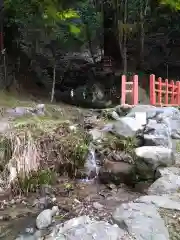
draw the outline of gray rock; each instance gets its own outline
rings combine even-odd
[[[37,240],[37,238],[33,235],[21,235],[14,240]]]
[[[148,195],[160,195],[176,193],[180,188],[180,176],[179,176],[172,174],[171,175],[167,175],[162,177],[158,179],[149,187],[148,191]]]
[[[102,221],[99,222],[90,220],[87,216],[83,216],[69,220],[62,225],[58,225],[54,228],[52,233],[46,240],[54,239],[59,240],[70,240],[68,239],[75,240],[121,240],[125,239],[129,240],[131,239],[127,232],[121,229],[116,225],[110,225],[109,223]]]
[[[152,204],[143,203],[139,203],[129,202],[130,203],[123,204],[119,207],[117,208],[113,214],[113,219],[114,223],[118,224],[118,226],[126,231],[136,239],[139,240],[151,240],[149,239],[158,240],[169,240],[169,235],[168,231],[165,226],[164,223],[159,214],[156,207]]]
[[[97,202],[94,202],[93,205],[94,208],[100,211],[103,210],[104,206],[101,204]]]
[[[147,118],[153,118],[156,114],[156,107],[151,105],[138,105],[134,107],[133,107],[126,116],[129,117],[135,117],[135,113],[138,112],[146,112],[147,116]]]
[[[51,225],[53,216],[55,216],[58,211],[58,207],[56,206],[55,206],[51,209],[47,209],[43,211],[37,216],[36,221],[36,227],[41,230],[42,229],[44,229],[50,226]]]
[[[130,137],[134,137],[136,134],[138,130],[142,129],[142,125],[139,121],[134,118],[128,117],[121,117],[120,120],[116,121],[113,125],[112,132],[116,135],[120,137],[126,137],[124,138]]]
[[[165,167],[168,166],[173,166],[171,165],[175,164],[175,158],[173,153],[171,149],[159,146],[143,146],[135,149],[136,159],[135,164],[136,162],[136,172],[144,179],[151,179],[155,177],[155,174],[158,167],[161,166]]]
[[[143,147],[136,148],[135,151],[136,156],[141,159],[148,163],[148,164],[153,166],[155,170],[158,166],[162,165],[165,166],[173,166],[171,165],[175,164],[175,159],[173,153],[171,149],[159,146],[141,146]]]
[[[172,166],[173,167],[159,167],[157,170],[157,176],[160,177],[167,175],[172,175],[172,174],[180,176],[180,168]]]
[[[127,115],[127,117],[135,117],[135,113],[138,112],[146,112],[147,118],[148,119],[155,119],[159,122],[167,125],[168,128],[171,134],[171,137],[175,139],[180,139],[180,111],[177,109],[173,107],[156,107],[149,105],[136,105]]]
[[[135,202],[149,204],[154,204],[156,207],[161,208],[169,209],[174,210],[179,210],[180,212],[180,202],[172,199],[171,198],[170,196],[160,196],[154,195],[150,195],[148,196],[143,196],[136,200],[135,201]]]
[[[48,207],[52,202],[51,198],[47,196],[43,197],[39,199],[35,199],[32,206],[35,206],[41,209],[44,209]]]
[[[116,113],[118,112],[112,111],[111,115],[112,119],[117,120],[117,121],[120,120],[120,116]]]
[[[167,124],[161,123],[157,123],[156,120],[152,120],[150,119],[147,124],[143,131],[144,135],[144,139],[145,143],[143,143],[147,146],[162,146],[170,148],[172,148],[171,133],[169,127],[168,128]]]
[[[93,140],[99,140],[100,138],[100,140],[104,138],[105,136],[105,132],[101,130],[95,128],[91,130],[90,129],[89,133],[92,137]]]
[[[104,183],[105,184],[112,183],[119,184],[121,183],[132,184],[134,175],[134,165],[127,162],[119,161],[110,161],[106,159],[102,168],[100,168],[99,174],[98,176],[100,181]]]
[[[161,111],[161,112],[158,117],[159,119],[159,121],[163,122],[168,125],[168,129],[169,128],[171,133],[171,137],[175,139],[180,139],[180,111],[177,109],[173,107],[168,107],[164,108],[157,108],[157,112],[159,109],[159,113]],[[162,111],[161,110],[162,109]]]
[[[156,107],[148,105],[137,105],[139,106],[135,106],[127,115],[129,117],[134,117],[136,112],[146,112],[147,118],[147,119],[152,118],[152,119],[154,118],[159,122],[164,124],[167,125],[168,128],[170,132],[172,138],[176,139],[180,139],[180,111],[177,109],[173,107]]]

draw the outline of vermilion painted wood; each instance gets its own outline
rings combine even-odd
[[[169,82],[168,83],[168,79],[163,80],[159,77],[156,81],[155,75],[151,74],[153,75],[150,75],[150,103],[151,105],[162,106],[180,106],[180,81],[174,82],[173,80]],[[134,75],[131,79],[132,79],[130,83],[127,79],[125,75],[123,75],[121,81],[122,79],[121,88],[121,104],[126,104],[126,94],[131,92],[132,96],[132,105],[137,105],[138,103],[138,75]],[[132,88],[129,87],[133,86],[132,87]],[[127,88],[128,85],[128,90]]]
[[[170,103],[172,104],[176,104],[175,101],[174,97],[174,93],[175,89],[174,82],[172,79],[170,83],[171,85],[171,98]]]
[[[157,100],[159,105],[163,104],[162,103],[162,78],[159,77],[158,80],[158,88],[159,92],[158,90],[158,96]]]
[[[165,81],[165,104],[168,104],[169,93],[168,80],[167,78]]]
[[[122,75],[121,80],[121,104],[124,105],[126,101],[126,76],[124,75]]]
[[[158,78],[158,79],[156,82],[155,75],[150,75],[150,104],[154,105],[163,106],[176,106],[180,105],[180,82],[178,81],[175,83],[173,80],[169,83],[167,79],[166,79],[163,83],[162,78]],[[156,96],[157,94],[157,98],[156,100]],[[170,98],[170,103],[169,101]]]
[[[150,103],[151,105],[155,105],[156,104],[156,100],[155,85],[155,75],[151,74],[153,75],[150,75]]]
[[[137,105],[138,103],[138,75],[134,75],[133,80],[132,90],[133,98],[133,105]]]
[[[180,105],[180,81],[178,81],[176,82],[177,90],[177,104]]]
[[[130,104],[134,105],[137,105],[138,103],[138,75],[134,75],[131,82],[127,82],[127,79],[125,75],[122,75],[121,82],[121,105],[126,104],[126,95],[127,93],[131,93],[132,95],[132,103]],[[127,89],[126,90],[126,86],[131,86]],[[129,88],[130,88],[132,89],[130,90]]]

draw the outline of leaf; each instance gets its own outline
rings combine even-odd
[[[76,35],[78,35],[81,31],[82,30],[78,27],[72,24],[69,25],[70,28],[70,32]]]
[[[57,12],[56,14],[60,20],[65,20],[73,18],[80,18],[79,13],[72,9],[68,9],[70,10],[67,10],[63,12]]]

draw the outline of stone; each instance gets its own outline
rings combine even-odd
[[[116,113],[118,112],[112,111],[111,115],[112,119],[116,120],[120,120],[120,116]]]
[[[146,112],[147,116],[147,118],[153,118],[156,114],[156,107],[151,105],[136,105],[138,106],[134,106],[129,112],[126,116],[129,117],[134,117],[135,119],[135,113],[140,112]]]
[[[42,229],[44,229],[50,226],[52,222],[53,219],[51,218],[56,215],[58,211],[58,207],[56,206],[55,206],[51,209],[47,209],[43,211],[37,216],[36,221],[36,227],[41,230]]]
[[[99,180],[104,183],[112,183],[110,182],[117,184],[123,183],[130,184],[133,182],[133,178],[134,166],[135,165],[121,161],[111,161],[106,159],[102,168],[100,168],[99,175]]]
[[[145,127],[143,132],[144,136],[144,145],[149,146],[162,146],[170,148],[172,148],[171,133],[169,128],[166,124],[162,123],[158,123],[156,120],[152,120],[150,119]]]
[[[176,210],[180,211],[180,202],[176,200],[171,199],[171,196],[165,196],[150,195],[146,196],[143,196],[135,200],[135,202],[149,204],[153,204],[158,208],[163,208],[167,209]]]
[[[174,166],[170,167],[159,167],[157,170],[157,176],[160,177],[167,175],[172,175],[172,174],[180,176],[180,168],[179,167],[175,167]]]
[[[112,225],[106,222],[102,221],[98,221],[90,220],[88,216],[80,216],[82,217],[74,218],[66,222],[62,225],[62,224],[55,226],[49,238],[44,238],[47,240],[53,239],[60,240],[69,240],[67,239],[76,240],[121,240],[125,239],[129,240],[131,239],[129,235],[125,230],[121,229],[116,225]]]
[[[158,212],[158,209],[152,204],[143,203],[129,202],[130,203],[125,203],[118,207],[113,214],[113,222],[117,224],[118,226],[126,231],[135,238],[132,239],[143,240],[147,240],[151,239],[156,240],[169,240],[169,234],[167,229],[164,224],[164,222],[161,218]]]
[[[173,166],[171,165],[175,164],[175,158],[173,153],[171,149],[159,146],[143,146],[135,149],[136,161],[135,160],[136,170],[137,174],[143,179],[145,180],[148,179],[154,179],[156,176],[156,172],[157,168],[161,166],[165,167],[168,166]]]
[[[94,208],[100,211],[103,210],[104,206],[101,204],[97,202],[94,202],[93,205]]]
[[[180,111],[177,109],[173,107],[156,107],[149,105],[136,105],[127,115],[127,117],[135,117],[135,113],[138,112],[146,112],[147,116],[147,119],[155,119],[160,123],[161,123],[165,124],[168,128],[170,132],[172,138],[176,139],[180,139]]]
[[[48,207],[52,202],[51,198],[47,196],[43,197],[42,197],[38,199],[35,199],[32,205],[33,206],[35,206],[41,209],[44,209]]]
[[[157,195],[172,194],[178,192],[180,188],[180,176],[175,175],[173,174],[169,174],[171,175],[166,175],[156,180],[149,188],[147,192],[148,192],[148,195]]]
[[[136,118],[126,117],[121,117],[120,120],[116,121],[113,125],[112,132],[116,135],[120,137],[124,137],[125,138],[130,137],[134,137],[136,134],[138,130],[142,129],[142,124],[135,119]]]
[[[105,132],[101,130],[95,128],[91,130],[90,129],[89,133],[92,137],[93,140],[100,140],[104,138],[105,136]]]

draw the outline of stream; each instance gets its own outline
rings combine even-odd
[[[26,197],[22,196],[18,196],[15,198],[8,196],[0,202],[0,239],[11,240],[19,239],[24,240],[35,240],[34,236],[34,232],[39,235],[42,236],[47,234],[48,229],[44,232],[35,230],[36,216],[45,208],[51,208],[54,204],[60,208],[59,219],[56,219],[54,224],[60,223],[75,217],[83,215],[88,215],[98,220],[103,220],[111,222],[111,214],[119,204],[133,200],[137,198],[143,194],[144,190],[147,186],[141,186],[138,190],[130,188],[123,184],[116,186],[112,184],[105,185],[98,182],[99,163],[92,145],[89,146],[89,153],[85,165],[87,176],[94,176],[88,178],[77,180],[73,180],[63,177],[59,177],[57,186],[42,186],[43,189],[37,193],[30,194]],[[68,191],[64,186],[68,184],[72,187]],[[20,236],[20,238],[16,237]]]

